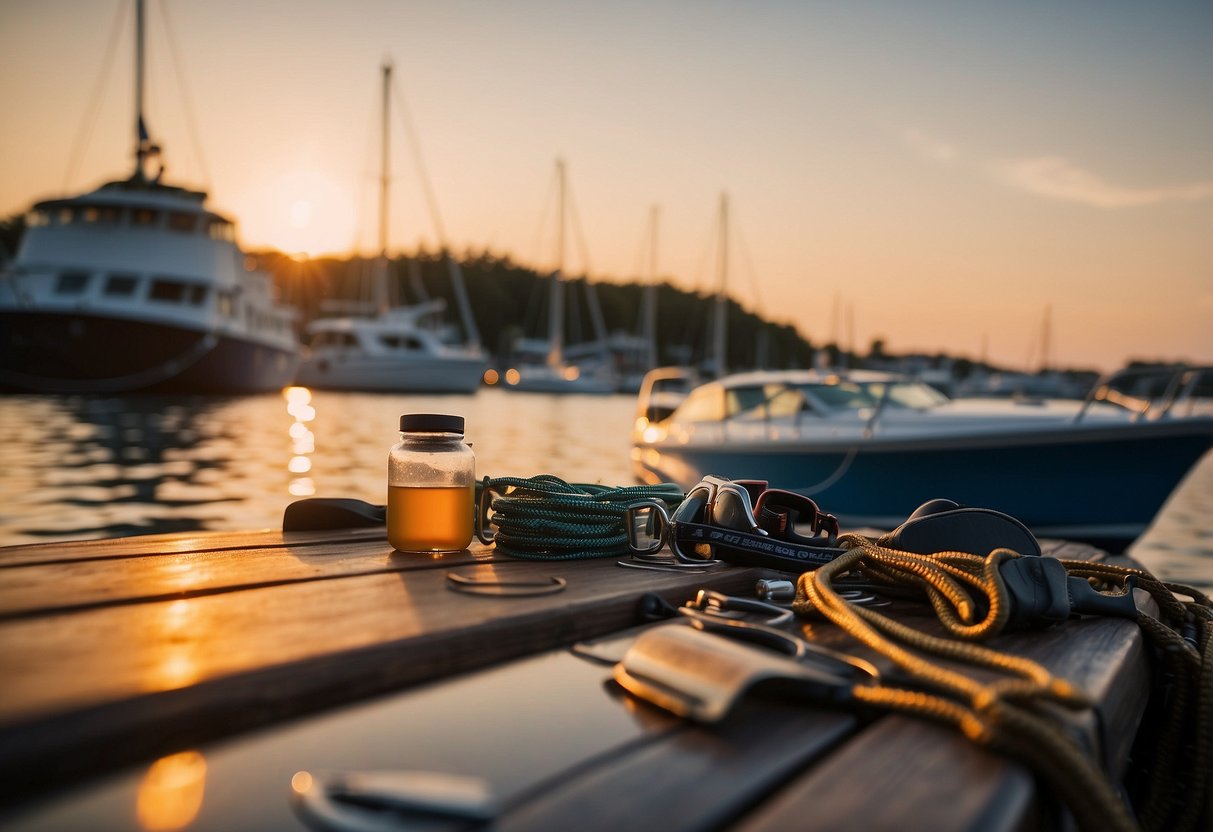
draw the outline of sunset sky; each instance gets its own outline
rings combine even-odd
[[[571,230],[566,266],[604,280],[629,279],[646,268],[643,247],[651,205],[660,204],[659,271],[682,287],[708,289],[716,281],[715,224],[721,192],[729,193],[731,216],[730,290],[748,309],[797,326],[811,341],[850,340],[863,352],[877,336],[893,351],[944,351],[1021,367],[1038,360],[1041,323],[1050,308],[1055,363],[1112,369],[1131,357],[1213,361],[1213,2],[642,2],[407,2],[403,0],[169,0],[149,3],[148,127],[164,147],[168,181],[207,188],[215,208],[238,220],[242,245],[316,254],[375,247],[380,63],[393,60],[448,237],[455,250],[488,248],[537,267],[553,263],[553,161],[563,156],[584,242]],[[76,191],[130,172],[133,140],[132,10],[121,0],[0,0],[0,217],[21,213],[36,199]],[[393,128],[392,244],[401,251],[438,240],[400,119]]]

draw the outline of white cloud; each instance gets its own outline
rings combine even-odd
[[[1012,187],[1049,198],[1103,208],[1135,207],[1175,201],[1198,201],[1213,198],[1213,181],[1201,181],[1179,185],[1134,188],[1117,185],[1103,180],[1097,175],[1078,167],[1061,157],[1047,156],[1014,160],[999,164],[995,170],[1002,181]]]
[[[955,145],[916,129],[910,128],[903,131],[903,136],[910,146],[927,158],[939,162],[949,161],[956,157],[958,151]]]

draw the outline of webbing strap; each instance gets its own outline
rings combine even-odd
[[[636,504],[657,499],[672,509],[682,501],[684,494],[677,485],[610,487],[596,484],[568,483],[555,476],[544,474],[528,478],[516,477],[483,478],[480,506],[477,513],[478,532],[485,541],[489,522],[496,528],[492,539],[498,551],[514,557],[535,560],[568,560],[630,555],[626,525],[627,509]]]

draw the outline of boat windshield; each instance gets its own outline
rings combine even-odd
[[[809,402],[819,403],[829,410],[855,410],[876,407],[887,394],[886,407],[921,410],[933,408],[947,402],[946,396],[928,385],[920,382],[904,381],[856,381],[843,379],[833,383],[814,383],[797,385]]]

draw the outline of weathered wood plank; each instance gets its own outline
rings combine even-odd
[[[127,555],[123,559],[75,560],[14,567],[0,571],[0,620],[77,611],[93,606],[161,601],[298,582],[431,568],[451,568],[478,562],[501,560],[491,548],[475,543],[470,551],[432,556],[395,552],[384,538],[322,545],[208,549],[164,555],[158,554]]]
[[[693,575],[625,570],[606,560],[573,564],[520,562],[462,567],[459,572],[534,580],[558,574],[568,577],[568,589],[558,595],[515,598],[470,597],[446,589],[444,569],[366,575],[340,580],[298,583],[180,600],[111,607],[0,624],[0,673],[7,681],[0,695],[0,783],[23,789],[42,776],[64,777],[108,760],[157,754],[175,743],[193,742],[379,692],[487,665],[632,625],[639,594],[655,590],[678,602],[703,585],[738,593],[752,587],[759,572],[740,569]]]
[[[934,832],[1008,832],[1039,827],[1033,776],[1020,766],[978,748],[956,733],[926,722],[900,717],[886,717],[848,741],[812,770],[758,806],[751,815],[731,828],[735,832],[770,832],[789,829],[808,830],[862,829],[866,832],[900,832],[907,829],[928,829]]]
[[[266,530],[241,532],[211,531],[159,534],[116,538],[25,544],[0,549],[0,568],[70,561],[98,560],[139,556],[165,556],[213,551],[254,549],[278,546],[322,546],[362,540],[387,539],[383,528],[359,528],[285,533],[278,530]]]

